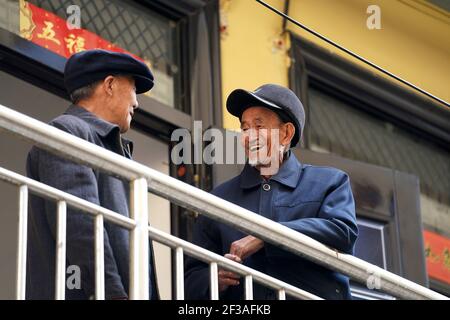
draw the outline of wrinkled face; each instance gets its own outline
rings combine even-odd
[[[138,106],[135,84],[134,78],[126,76],[114,76],[114,78],[110,85],[110,93],[106,108],[108,109],[108,121],[119,126],[121,134],[129,130],[134,111]]]
[[[270,166],[274,161],[279,163],[279,155],[284,152],[284,144],[287,138],[289,144],[291,137],[287,137],[287,131],[285,127],[287,125],[282,122],[276,113],[267,108],[254,106],[247,108],[243,113],[241,118],[242,142],[250,165],[255,166]]]

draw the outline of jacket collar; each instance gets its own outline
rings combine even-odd
[[[120,133],[120,130],[118,126],[99,118],[94,114],[90,112],[84,108],[77,105],[72,105],[66,110],[65,114],[73,115],[78,117],[82,119],[90,125],[100,136],[105,137],[109,135],[114,130]]]
[[[133,150],[133,144],[131,140],[126,139],[121,136],[119,126],[111,123],[98,117],[84,108],[80,106],[72,104],[65,112],[65,114],[73,115],[82,119],[86,122],[93,128],[96,133],[102,137],[106,137],[114,133],[119,136],[122,141],[123,145],[128,150],[131,157]]]
[[[291,188],[295,188],[297,186],[301,173],[302,165],[291,151],[288,151],[288,158],[281,166],[277,174],[273,176],[269,179],[280,183]],[[251,166],[247,163],[241,173],[240,178],[240,184],[242,189],[248,189],[256,186],[261,184],[264,180],[259,171],[255,168]]]

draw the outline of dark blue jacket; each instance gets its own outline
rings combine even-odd
[[[358,232],[355,214],[355,206],[348,176],[343,172],[334,168],[302,165],[292,153],[282,165],[278,173],[265,182],[257,170],[247,164],[241,174],[217,187],[212,193],[218,196],[308,236],[342,252],[352,253]],[[265,242],[264,247],[256,253],[244,260],[244,264],[326,299],[350,299],[348,278]],[[194,243],[222,255],[228,253],[232,242],[245,237],[246,234],[227,225],[216,222],[201,215],[194,226]],[[192,299],[209,299],[209,270],[207,265],[189,257],[186,262],[186,297]],[[254,283],[254,299],[276,299],[275,291],[271,290]],[[239,286],[231,286],[220,296],[224,299],[243,299],[243,280]],[[271,187],[263,188],[263,184],[267,184]]]
[[[31,178],[129,217],[129,183],[86,166],[80,165],[54,155],[34,146],[27,157],[27,175]],[[56,207],[54,201],[48,201],[36,196],[31,196],[28,231],[27,284],[26,293],[27,299],[54,299],[55,275],[55,253]],[[68,206],[67,217],[67,265],[77,265],[81,272],[81,289],[66,289],[66,299],[87,299],[93,297],[95,293],[94,227],[92,217]],[[50,125],[131,159],[132,145],[130,141],[121,138],[119,127],[97,117],[83,108],[72,105],[64,114],[51,121]],[[127,297],[129,290],[129,231],[105,221],[104,241],[105,271],[105,295],[106,299]],[[158,296],[152,264],[150,259],[150,295],[154,300]]]

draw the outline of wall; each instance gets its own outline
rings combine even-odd
[[[222,93],[224,105],[229,94],[236,88],[241,88],[253,90],[265,83],[273,83],[288,86],[288,62],[283,51],[277,49],[274,45],[282,29],[282,22],[278,16],[271,14],[263,7],[254,1],[240,0],[233,0],[229,1],[221,1],[222,11],[221,15],[222,23],[227,26],[227,31],[221,34]],[[239,128],[239,121],[228,113],[224,106],[223,117],[224,128],[233,129]],[[283,0],[269,1],[276,5],[278,9],[282,9]]]
[[[450,19],[448,13],[423,0],[402,0],[398,1],[386,0],[290,0],[289,15],[314,30],[381,67],[445,100],[450,102],[450,91],[448,87],[450,80],[450,43],[446,38],[450,33]],[[223,100],[225,105],[226,98],[233,89],[240,88],[253,89],[262,84],[269,82],[287,85],[287,74],[289,63],[286,52],[289,42],[280,48],[276,44],[281,31],[282,19],[255,1],[239,0],[223,0],[221,4],[222,32],[221,51]],[[292,24],[288,23],[289,30],[323,47],[356,63],[361,63]],[[378,5],[381,10],[381,30],[369,30],[365,24],[369,15],[366,11],[369,5]],[[237,120],[228,114],[224,105],[224,128],[237,129],[239,125]],[[284,4],[284,0],[266,0],[267,3],[282,11]]]

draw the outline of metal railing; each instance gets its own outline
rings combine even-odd
[[[27,234],[28,194],[30,190],[40,196],[57,202],[57,236],[56,247],[57,251],[56,262],[55,298],[59,300],[64,299],[65,291],[65,272],[66,263],[65,250],[66,246],[65,235],[65,220],[67,205],[81,210],[84,213],[93,215],[95,220],[94,228],[95,238],[95,299],[105,299],[103,239],[103,227],[104,219],[136,233],[136,237],[144,237],[131,242],[130,258],[131,262],[136,260],[131,258],[132,254],[141,255],[146,249],[142,250],[139,246],[148,247],[148,237],[158,242],[175,249],[176,279],[176,299],[184,299],[184,274],[183,257],[185,252],[190,255],[210,264],[211,268],[211,299],[218,299],[217,272],[217,265],[226,268],[246,277],[246,295],[246,299],[252,299],[251,287],[253,279],[274,289],[281,293],[287,293],[295,297],[303,299],[321,299],[316,296],[269,276],[218,255],[200,247],[147,225],[146,211],[143,210],[147,199],[140,201],[140,211],[145,213],[142,218],[143,224],[143,230],[136,231],[139,223],[134,219],[125,217],[117,213],[49,186],[0,167],[0,179],[19,186],[19,221],[16,292],[16,298],[20,300],[25,299],[25,289]],[[130,279],[134,286],[130,286],[130,299],[148,299],[148,286],[138,286],[138,283],[148,283],[148,250],[146,268],[134,269],[132,263]],[[138,184],[143,182],[138,179]]]
[[[147,203],[147,191],[168,199],[173,203],[208,216],[213,219],[235,227],[323,266],[344,274],[364,284],[375,275],[378,279],[379,289],[399,298],[410,299],[446,299],[448,298],[429,289],[348,254],[343,254],[329,248],[315,240],[268,219],[166,175],[109,151],[1,105],[0,106],[0,129],[6,130],[30,141],[42,148],[81,164],[85,164],[121,178],[131,181],[131,220],[85,201],[60,192],[55,199],[58,203],[58,233],[62,237],[58,240],[59,260],[65,260],[64,221],[66,202],[96,215],[96,236],[102,231],[103,221],[99,216],[129,228],[131,232],[130,269],[130,299],[148,299],[148,236],[176,249],[177,298],[183,298],[180,261],[185,252],[210,263],[211,299],[218,299],[217,269],[219,265],[245,276],[246,297],[251,298],[252,280],[262,282],[279,291],[279,298],[284,298],[287,293],[297,297],[314,299],[318,297],[251,269],[148,226]],[[26,223],[24,203],[26,203],[27,192],[25,187],[37,182],[30,181],[21,185],[21,217],[19,227],[19,236],[22,242],[19,241],[19,251],[24,255],[23,237],[26,236]],[[24,274],[18,274],[18,290],[24,287]],[[100,235],[96,241],[96,253],[100,255],[102,240]],[[18,259],[18,270],[24,270],[23,261],[27,258],[21,255]],[[96,284],[100,286],[100,292],[104,287],[104,279],[97,275]],[[96,258],[96,271],[103,267],[100,258]],[[103,298],[102,293],[96,292],[96,298]],[[60,299],[65,294],[58,291]],[[57,272],[59,278],[64,276]]]

